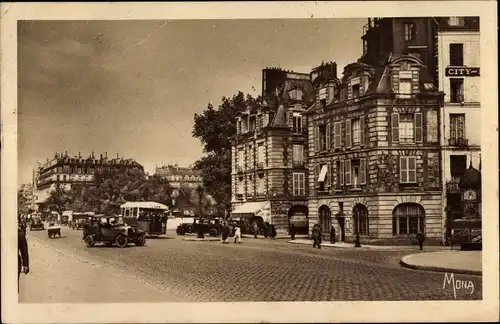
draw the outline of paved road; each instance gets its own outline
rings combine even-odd
[[[443,287],[444,274],[411,270],[400,267],[399,260],[404,255],[417,252],[414,247],[404,251],[364,251],[332,248],[319,250],[305,245],[290,244],[283,240],[246,239],[242,244],[223,245],[218,242],[192,242],[184,241],[173,233],[169,234],[169,238],[148,239],[146,246],[125,248],[101,247],[86,248],[81,239],[82,232],[63,228],[63,238],[49,240],[45,232],[28,232],[28,240],[33,240],[64,255],[87,261],[113,271],[120,277],[125,272],[147,286],[162,290],[168,296],[187,301],[315,301],[366,300],[441,300],[454,299],[452,286]],[[472,281],[474,285],[474,292],[457,290],[457,299],[482,299],[481,277],[474,276],[456,275],[454,279]],[[61,264],[56,267],[61,276],[70,275],[73,270]],[[154,301],[141,294],[144,302]]]

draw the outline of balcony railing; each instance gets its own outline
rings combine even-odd
[[[293,161],[293,167],[296,168],[300,168],[304,167],[304,161]]]
[[[467,147],[468,145],[468,139],[462,138],[449,138],[448,141],[449,146]]]
[[[446,192],[449,193],[460,193],[460,190],[459,183],[454,181],[450,181],[446,182]]]

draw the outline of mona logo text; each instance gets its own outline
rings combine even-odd
[[[454,274],[445,273],[443,284],[443,289],[444,289],[449,286],[451,286],[453,290],[454,298],[456,299],[457,290],[458,291],[463,290],[470,293],[471,296],[474,292],[474,283],[470,280],[461,280],[455,279]]]

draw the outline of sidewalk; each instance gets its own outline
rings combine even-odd
[[[32,237],[28,239],[30,259],[30,271],[27,275],[21,274],[20,280],[19,303],[75,303],[138,302],[142,301],[153,302],[159,302],[176,301],[168,292],[117,270],[101,266],[79,258],[75,255],[68,255],[40,242]]]
[[[347,249],[362,249],[385,250],[401,250],[416,249],[412,246],[397,246],[375,245],[371,245],[361,244],[361,247],[357,248],[355,246],[355,244],[342,242],[337,242],[334,244],[327,242],[323,242],[320,247],[342,248]],[[296,244],[311,245],[313,244],[313,240],[305,239],[297,239],[288,241],[288,243]]]
[[[458,274],[478,275],[482,275],[482,251],[463,251],[449,250],[447,251],[421,253],[408,255],[402,258],[400,262],[403,267],[419,270],[442,272],[446,272]]]

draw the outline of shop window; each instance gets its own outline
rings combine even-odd
[[[418,204],[414,203],[404,203],[396,206],[393,212],[393,235],[407,235],[409,234],[414,235],[421,231],[425,232],[425,214],[422,206]]]

